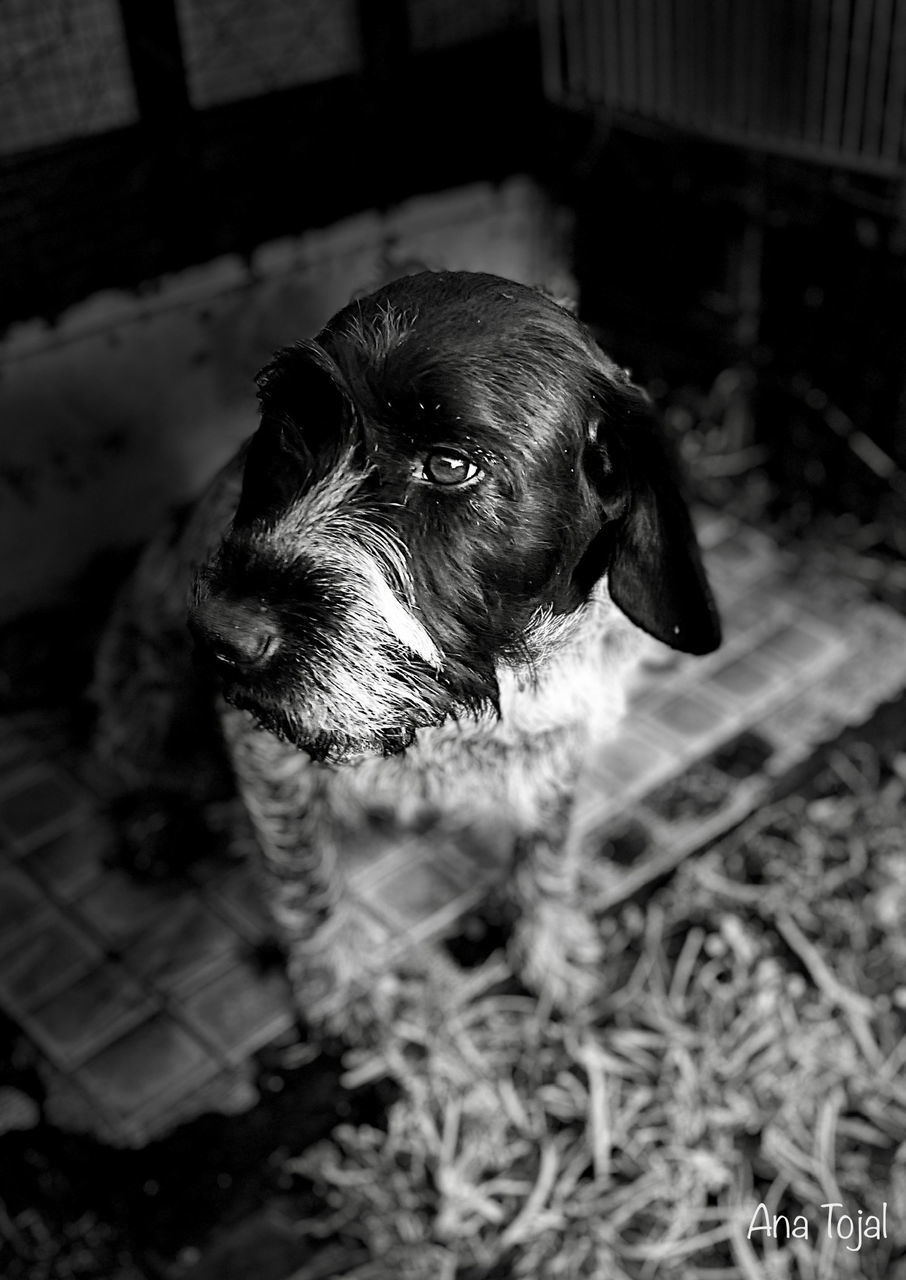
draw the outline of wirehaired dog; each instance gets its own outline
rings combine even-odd
[[[540,292],[487,274],[426,272],[398,280],[339,312],[314,339],[282,349],[259,376],[260,427],[178,527],[151,547],[121,603],[103,649],[98,673],[102,743],[122,786],[137,793],[155,779],[156,804],[175,809],[195,777],[182,761],[203,683],[191,674],[190,648],[208,669],[235,778],[252,820],[302,1014],[341,1029],[355,996],[369,984],[368,942],[357,935],[344,898],[343,864],[364,842],[375,815],[439,848],[452,838],[514,852],[508,895],[515,906],[514,951],[525,977],[560,1000],[578,1000],[594,981],[595,936],[577,925],[575,876],[561,860],[575,780],[584,760],[617,723],[643,631],[686,653],[705,653],[719,644],[719,624],[671,457],[649,400],[603,352],[573,315]]]

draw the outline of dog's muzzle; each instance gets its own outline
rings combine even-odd
[[[261,668],[273,657],[280,645],[279,629],[276,620],[266,605],[254,600],[233,599],[217,596],[202,600],[192,607],[189,617],[189,627],[201,656],[215,660],[232,668],[251,669]]]

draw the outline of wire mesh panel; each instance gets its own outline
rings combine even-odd
[[[894,174],[901,168],[906,97],[906,0],[541,0],[546,92],[555,101],[582,108],[601,107],[627,117],[656,122],[702,136],[744,144],[766,152],[788,154],[839,166]]]
[[[70,138],[96,134],[135,121],[136,109],[127,54],[116,0],[0,0],[0,154],[9,155]]]
[[[417,53],[476,39],[523,25],[535,20],[536,10],[534,0],[409,0],[409,15],[413,50]]]
[[[270,0],[265,4],[250,4],[245,0],[177,0],[190,99],[195,107],[203,108],[307,84],[358,70],[360,58],[353,0]]]

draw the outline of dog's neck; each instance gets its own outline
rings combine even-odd
[[[627,680],[640,657],[647,638],[616,609],[603,582],[599,582],[585,603],[571,615],[540,615],[536,622],[535,647],[545,655],[540,661],[524,666],[501,665],[497,671],[500,688],[500,731],[504,739],[561,730],[577,733],[579,737],[596,739],[609,734],[624,712]]]
[[[613,734],[624,712],[627,681],[645,645],[645,637],[620,614],[603,588],[598,588],[578,611],[565,617],[539,617],[536,626],[546,629],[547,655],[528,666],[500,665],[497,672],[500,689],[500,715],[450,716],[440,724],[418,730],[410,747],[400,754],[384,758],[366,754],[341,766],[329,765],[318,771],[322,783],[338,796],[337,805],[388,806],[401,826],[416,823],[434,812],[455,813],[463,825],[485,833],[482,839],[503,840],[498,827],[529,832],[544,824],[598,746]]]

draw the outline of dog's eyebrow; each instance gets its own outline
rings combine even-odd
[[[388,444],[396,448],[402,445],[409,449],[422,449],[446,445],[464,448],[473,447],[485,453],[499,449],[502,431],[476,414],[464,412],[452,413],[445,409],[444,402],[428,396],[408,402],[402,397],[384,400],[379,404],[374,404],[362,416],[367,434],[372,435],[376,443]]]

